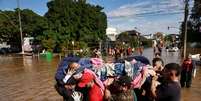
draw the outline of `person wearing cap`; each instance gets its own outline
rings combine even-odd
[[[83,92],[83,93],[85,92],[86,94],[87,95],[83,94],[84,99],[83,97],[83,101],[103,101],[103,96],[104,96],[103,92],[101,88],[95,81],[95,76],[92,74],[88,72],[84,72],[82,75],[82,76],[78,83],[78,87],[82,89],[83,89],[87,90]]]

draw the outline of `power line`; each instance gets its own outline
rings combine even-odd
[[[114,18],[126,17],[124,18],[129,17],[138,17],[151,16],[164,15],[171,15],[175,14],[173,15],[178,14],[183,14],[184,12],[182,8],[181,10],[179,10],[175,12],[167,12],[163,11],[162,13],[162,11],[150,12],[143,13],[135,14],[128,16],[122,16],[112,17],[108,17],[109,19]]]

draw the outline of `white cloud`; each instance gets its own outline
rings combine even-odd
[[[134,9],[138,7],[138,6],[142,6],[148,3],[146,2],[140,2],[142,3],[134,4],[129,4],[123,5],[116,9],[112,11],[107,13],[107,16],[110,17],[127,17],[135,14],[140,11],[138,10],[140,9]]]
[[[180,24],[179,22],[183,19],[183,9],[184,7],[183,0],[147,0],[137,3],[126,4],[121,6],[120,7],[109,12],[107,12],[108,20],[108,25],[111,27],[115,27],[121,31],[130,30],[134,29],[134,27],[137,27],[139,31],[145,34],[149,34],[157,32],[174,33],[179,33],[179,30],[177,29],[172,29],[168,30],[167,28],[168,26],[177,27],[179,28]]]
[[[180,32],[179,31],[178,27],[179,29],[179,23],[174,21],[166,20],[161,21],[163,20],[155,22],[148,22],[147,24],[143,25],[144,26],[140,28],[142,28],[142,32],[144,32],[146,34],[152,34],[157,32],[172,33],[170,34],[176,33]],[[176,29],[172,29],[168,30],[168,26],[176,27]]]
[[[107,13],[107,15],[109,18],[122,17],[139,16],[150,15],[159,14],[180,13],[184,11],[182,11],[183,7],[182,1],[178,0],[158,0],[154,1],[150,0],[148,1],[142,2],[129,4],[123,5],[116,9]]]
[[[179,33],[179,29],[177,29],[181,26],[180,25],[179,21],[181,21],[183,17],[180,15],[182,17],[179,17],[175,19],[170,18],[170,19],[163,18],[154,20],[147,19],[143,18],[133,19],[128,19],[127,21],[121,20],[123,21],[114,22],[110,22],[109,25],[111,27],[115,27],[122,32],[122,31],[135,29],[136,26],[137,28],[137,30],[144,34],[152,34],[157,32],[172,33]],[[168,30],[168,26],[175,27],[176,27],[176,28]]]

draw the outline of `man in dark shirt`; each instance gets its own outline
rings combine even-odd
[[[180,101],[180,97],[181,91],[180,90],[180,86],[178,82],[173,82],[175,81],[171,82],[167,83],[169,84],[159,86],[157,87],[156,94],[157,94],[156,101]]]
[[[162,82],[160,82],[160,85],[156,79],[153,79],[152,81],[152,85],[151,89],[154,97],[155,97],[156,101],[180,101],[181,93],[181,88],[179,82],[180,68],[181,68],[178,64],[174,63],[170,63],[166,65],[162,74],[163,78]]]

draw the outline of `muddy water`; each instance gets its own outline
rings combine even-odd
[[[61,97],[58,95],[54,89],[54,85],[55,81],[54,80],[54,76],[57,64],[59,59],[55,59],[51,62],[46,61],[42,60],[38,60],[37,58],[33,59],[29,56],[25,56],[27,57],[0,57],[0,101],[61,101]]]
[[[54,76],[59,59],[58,58],[54,58],[51,62],[46,61],[46,60],[35,58],[33,58],[29,56],[21,57],[23,56],[0,56],[0,101],[62,101],[62,99],[57,93],[54,89]],[[198,70],[196,78],[194,78],[193,82],[192,87],[188,89],[186,88],[182,89],[182,101],[200,101],[201,97],[201,70]],[[174,62],[180,63],[179,53],[175,52],[176,53],[169,53],[163,52],[163,56],[162,57],[165,62],[165,63]],[[148,57],[151,61],[153,57],[153,53],[152,49],[146,49],[143,55]]]

